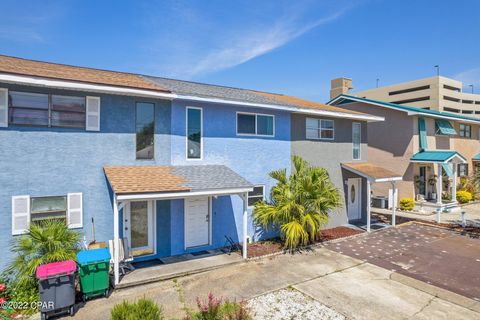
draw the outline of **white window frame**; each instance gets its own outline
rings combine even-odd
[[[265,185],[261,184],[257,185],[254,185],[254,188],[261,187],[262,187],[262,200],[260,201],[264,201],[265,199]],[[251,192],[248,192],[247,195],[247,204],[248,204],[248,200],[251,198],[249,194]],[[249,208],[253,208],[255,206],[252,206],[248,205],[248,209]],[[260,196],[252,196],[252,198],[257,198]]]
[[[203,129],[203,108],[201,107],[188,106],[186,107],[185,118],[185,152],[186,160],[189,161],[199,161],[203,160],[203,145],[204,143],[203,138],[204,134]],[[200,110],[201,115],[200,116],[200,129],[201,133],[200,146],[200,158],[189,158],[188,155],[188,111],[189,109],[193,109]]]
[[[269,114],[258,113],[244,112],[238,112],[237,110],[236,115],[236,135],[239,136],[248,136],[269,137],[275,137],[275,115]],[[240,133],[238,131],[238,116],[239,114],[244,115],[251,115],[255,116],[255,132],[254,134]],[[273,134],[271,135],[258,134],[257,131],[258,130],[257,125],[258,121],[257,120],[258,116],[264,116],[271,117],[273,120],[273,131],[272,129]]]
[[[361,160],[362,158],[361,146],[362,136],[362,124],[359,122],[352,122],[352,159],[355,160]],[[354,155],[355,148],[354,135],[354,129],[357,124],[359,128],[359,146],[358,150],[359,150],[358,154],[358,158],[355,158]]]
[[[335,120],[331,119],[330,119],[307,117],[306,119],[305,117],[305,126],[306,124],[305,131],[305,136],[307,140],[322,140],[331,141],[335,140]],[[333,134],[332,133],[332,138],[322,138],[321,135],[322,130],[332,130]],[[322,129],[321,122],[323,121],[331,121],[333,125],[332,129],[326,128],[327,129]],[[318,131],[319,133],[318,137],[308,137],[307,133],[308,129],[314,129]],[[319,124],[317,128],[310,128],[306,125],[309,119],[314,120]]]

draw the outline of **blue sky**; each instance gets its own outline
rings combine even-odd
[[[476,92],[480,93],[480,1],[414,0],[382,0],[324,1],[318,0],[274,1],[141,1],[20,1],[2,0],[0,4],[0,54],[98,68],[133,72],[289,94],[323,102],[328,100],[330,79],[341,76],[351,77],[356,91],[373,87],[378,77],[382,86],[435,75],[434,65],[440,65],[442,75],[462,80],[465,86],[474,83]]]

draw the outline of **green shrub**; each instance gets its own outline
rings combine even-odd
[[[406,211],[410,211],[414,209],[415,204],[414,200],[411,198],[401,198],[400,201],[400,210]]]
[[[128,301],[124,301],[121,303],[114,306],[111,312],[111,320],[135,320],[139,319],[144,320],[160,320],[164,319],[162,310],[154,301],[147,299],[143,298],[134,303],[129,303]]]
[[[461,204],[467,203],[471,201],[472,201],[473,197],[472,193],[464,190],[459,190],[461,191],[457,191],[456,195],[457,201]]]
[[[201,301],[197,296],[197,305],[198,311],[190,311],[184,320],[252,320],[252,318],[249,314],[243,302],[238,303],[238,302],[226,300],[222,300],[221,298],[215,298],[211,292],[208,296],[207,301]]]

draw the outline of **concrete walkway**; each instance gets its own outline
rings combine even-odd
[[[143,297],[150,298],[161,304],[167,317],[182,318],[184,314],[179,296],[184,296],[187,305],[194,307],[196,296],[203,298],[211,291],[217,296],[240,300],[246,300],[268,292],[291,286],[303,292],[352,319],[404,319],[408,318],[423,319],[480,319],[480,303],[469,299],[459,302],[462,306],[448,301],[454,301],[448,293],[441,298],[437,298],[435,293],[422,288],[422,284],[413,286],[407,281],[395,279],[392,272],[356,259],[323,248],[319,248],[306,253],[291,255],[287,254],[231,266],[181,278],[115,291],[108,299],[102,298],[88,302],[76,315],[76,319],[108,319],[112,306],[124,300],[134,300]]]

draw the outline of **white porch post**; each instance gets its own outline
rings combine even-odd
[[[367,179],[367,232],[370,232],[371,222],[371,181]]]
[[[243,201],[243,240],[242,253],[243,259],[247,258],[247,250],[248,245],[247,241],[248,231],[248,210],[247,212],[248,204],[248,193],[244,193],[242,197]]]
[[[437,204],[441,206],[442,204],[442,181],[443,183],[442,164],[440,163],[438,163],[438,168],[437,187]]]
[[[114,245],[114,283],[116,286],[119,282],[119,213],[117,199],[115,194],[113,197],[113,203],[114,225],[114,237],[113,241]]]
[[[397,190],[396,189],[396,185],[395,181],[392,181],[392,226],[395,227],[396,225],[396,194]]]
[[[452,194],[452,199],[456,204],[457,200],[456,198],[457,188],[457,179],[458,175],[457,170],[458,165],[456,163],[452,163],[453,169],[453,177]]]

